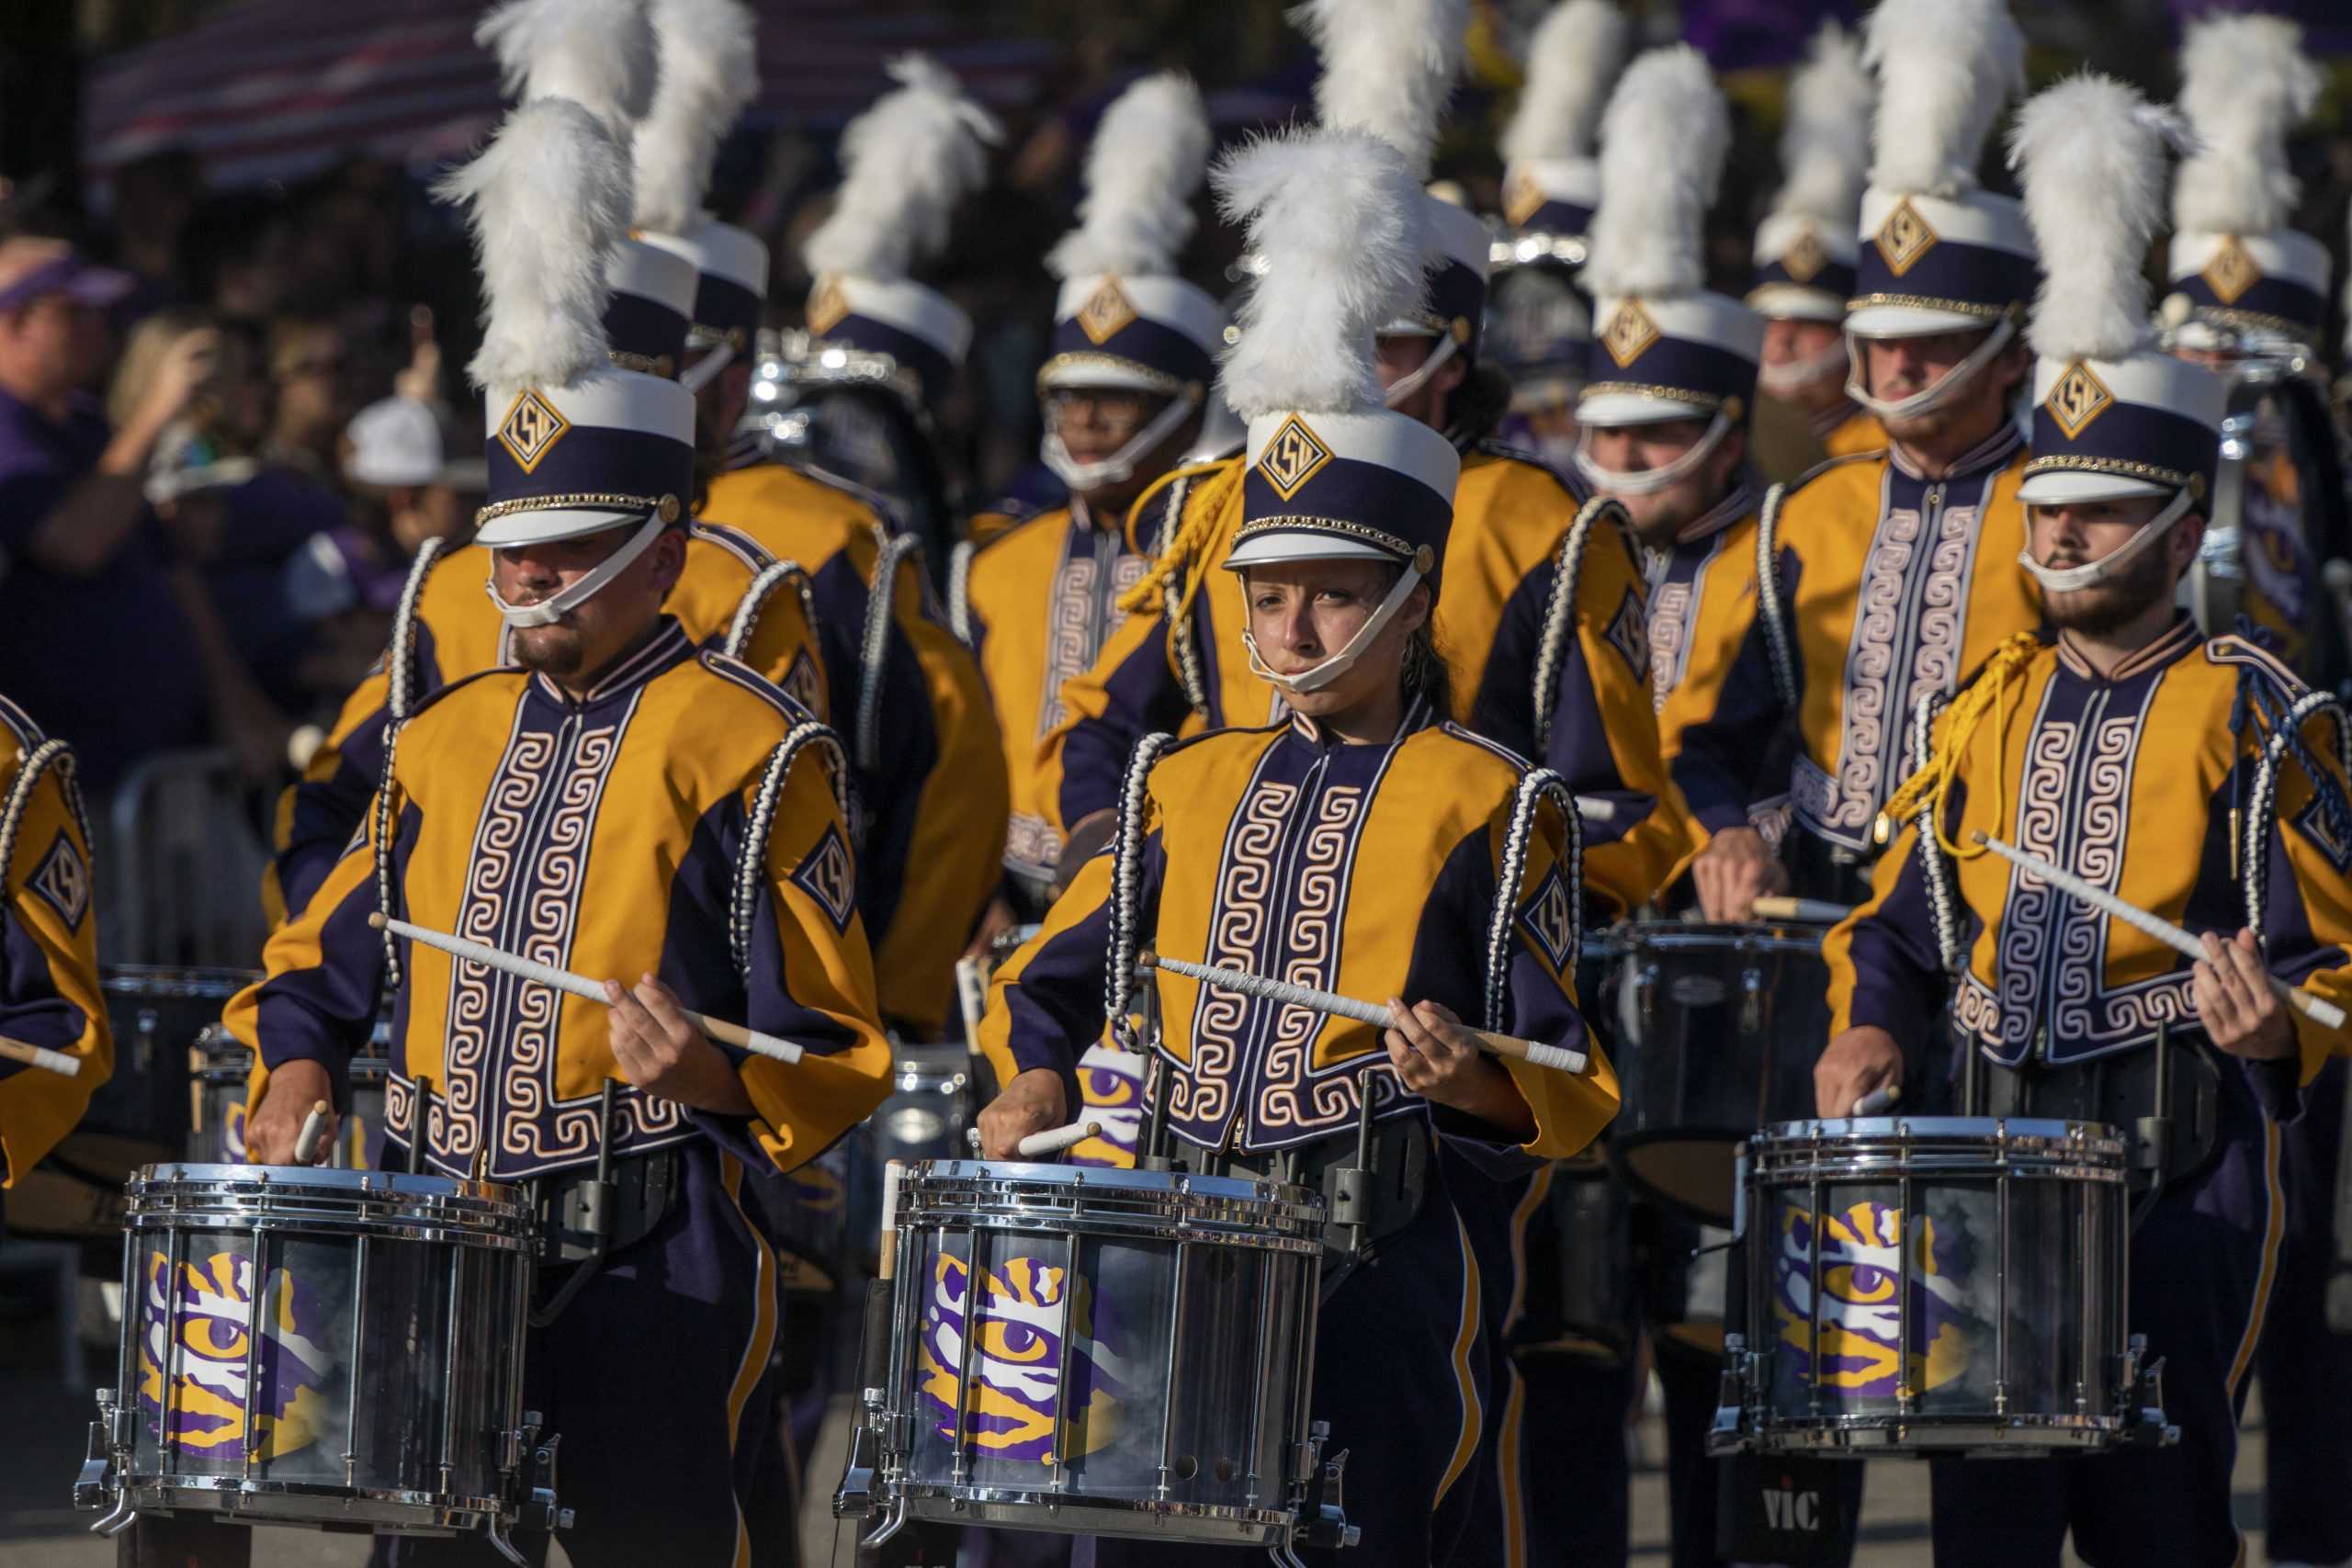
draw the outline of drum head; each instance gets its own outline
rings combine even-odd
[[[1736,1145],[1748,1134],[1725,1131],[1715,1134],[1681,1133],[1611,1142],[1609,1152],[1628,1182],[1645,1197],[1681,1218],[1703,1224],[1727,1225],[1732,1222],[1736,1184]]]

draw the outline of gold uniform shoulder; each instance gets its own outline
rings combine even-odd
[[[1058,556],[1062,537],[1070,522],[1070,510],[1067,506],[1049,509],[1012,525],[974,547],[968,571],[967,592],[977,600],[1001,589],[1008,591],[1043,586]]]
[[[1287,721],[1261,727],[1229,728],[1207,731],[1170,743],[1155,760],[1149,781],[1152,793],[1164,800],[1193,798],[1203,785],[1238,767],[1245,771],[1255,765],[1256,759],[1288,728]]]
[[[1418,770],[1438,772],[1464,802],[1507,806],[1532,764],[1508,748],[1449,721],[1425,728],[1409,739],[1399,758]]]
[[[1789,483],[1782,491],[1778,521],[1781,528],[1823,522],[1867,531],[1877,517],[1879,494],[1888,459],[1883,451],[1874,450],[1825,460]]]
[[[0,797],[13,783],[25,758],[40,746],[46,739],[37,725],[25,711],[5,697],[0,697]]]
[[[783,465],[763,464],[718,475],[711,480],[703,512],[709,521],[747,537],[770,555],[797,559],[813,571],[831,557],[879,532],[883,525],[871,508],[854,495]]]

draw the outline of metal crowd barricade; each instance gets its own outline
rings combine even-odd
[[[226,750],[206,749],[162,752],[137,764],[122,778],[108,805],[97,855],[104,893],[101,904],[101,951],[109,964],[254,966],[266,935],[258,888],[268,862],[267,849],[248,821],[245,786]]]

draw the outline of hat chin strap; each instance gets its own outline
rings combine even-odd
[[[2072,592],[2090,588],[2109,579],[2164,536],[2190,508],[2193,497],[2188,489],[2178,491],[2172,501],[2125,543],[2099,558],[2072,568],[2052,569],[2034,560],[2029,550],[2020,550],[2018,561],[2047,592]]]
[[[1704,463],[1731,430],[1733,423],[1723,412],[1716,412],[1702,436],[1680,456],[1659,468],[1628,472],[1603,468],[1591,458],[1589,445],[1591,427],[1581,428],[1575,460],[1578,472],[1597,490],[1618,496],[1646,495],[1664,491],[1689,477]]]
[[[1394,411],[1419,391],[1441,367],[1454,355],[1461,344],[1452,332],[1441,334],[1420,366],[1388,387],[1385,394],[1385,405]]]
[[[1806,361],[1759,365],[1758,375],[1760,390],[1776,395],[1798,390],[1827,378],[1842,367],[1849,367],[1849,350],[1847,343],[1839,341]]]
[[[1930,412],[1949,401],[2008,344],[2017,332],[2015,319],[2005,314],[1986,335],[1985,340],[1930,385],[1902,400],[1884,400],[1875,397],[1863,386],[1864,361],[1860,344],[1864,341],[1849,333],[1845,346],[1849,365],[1845,389],[1847,396],[1869,412],[1882,420],[1905,418]]]
[[[587,601],[611,582],[648,549],[667,525],[659,510],[650,513],[629,539],[587,573],[549,597],[526,605],[514,605],[500,596],[493,574],[485,583],[485,592],[510,627],[521,629],[551,625]]]
[[[676,380],[691,393],[699,393],[731,362],[735,355],[734,344],[728,340],[721,340],[710,348],[700,360],[680,371]]]
[[[1394,617],[1421,577],[1417,568],[1408,563],[1374,614],[1340,650],[1306,671],[1286,676],[1274,671],[1263,660],[1251,633],[1245,628],[1242,635],[1252,673],[1288,694],[1308,694],[1324,689],[1348,672]]]
[[[1041,460],[1073,491],[1087,491],[1129,480],[1137,463],[1170,437],[1200,405],[1200,395],[1190,391],[1179,396],[1110,457],[1084,464],[1073,458],[1057,430],[1048,430],[1041,444]]]

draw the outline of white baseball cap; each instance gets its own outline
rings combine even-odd
[[[366,407],[345,427],[351,449],[345,462],[345,475],[351,482],[376,487],[419,487],[439,483],[468,491],[484,488],[480,461],[447,461],[439,418],[425,402],[396,394]]]

